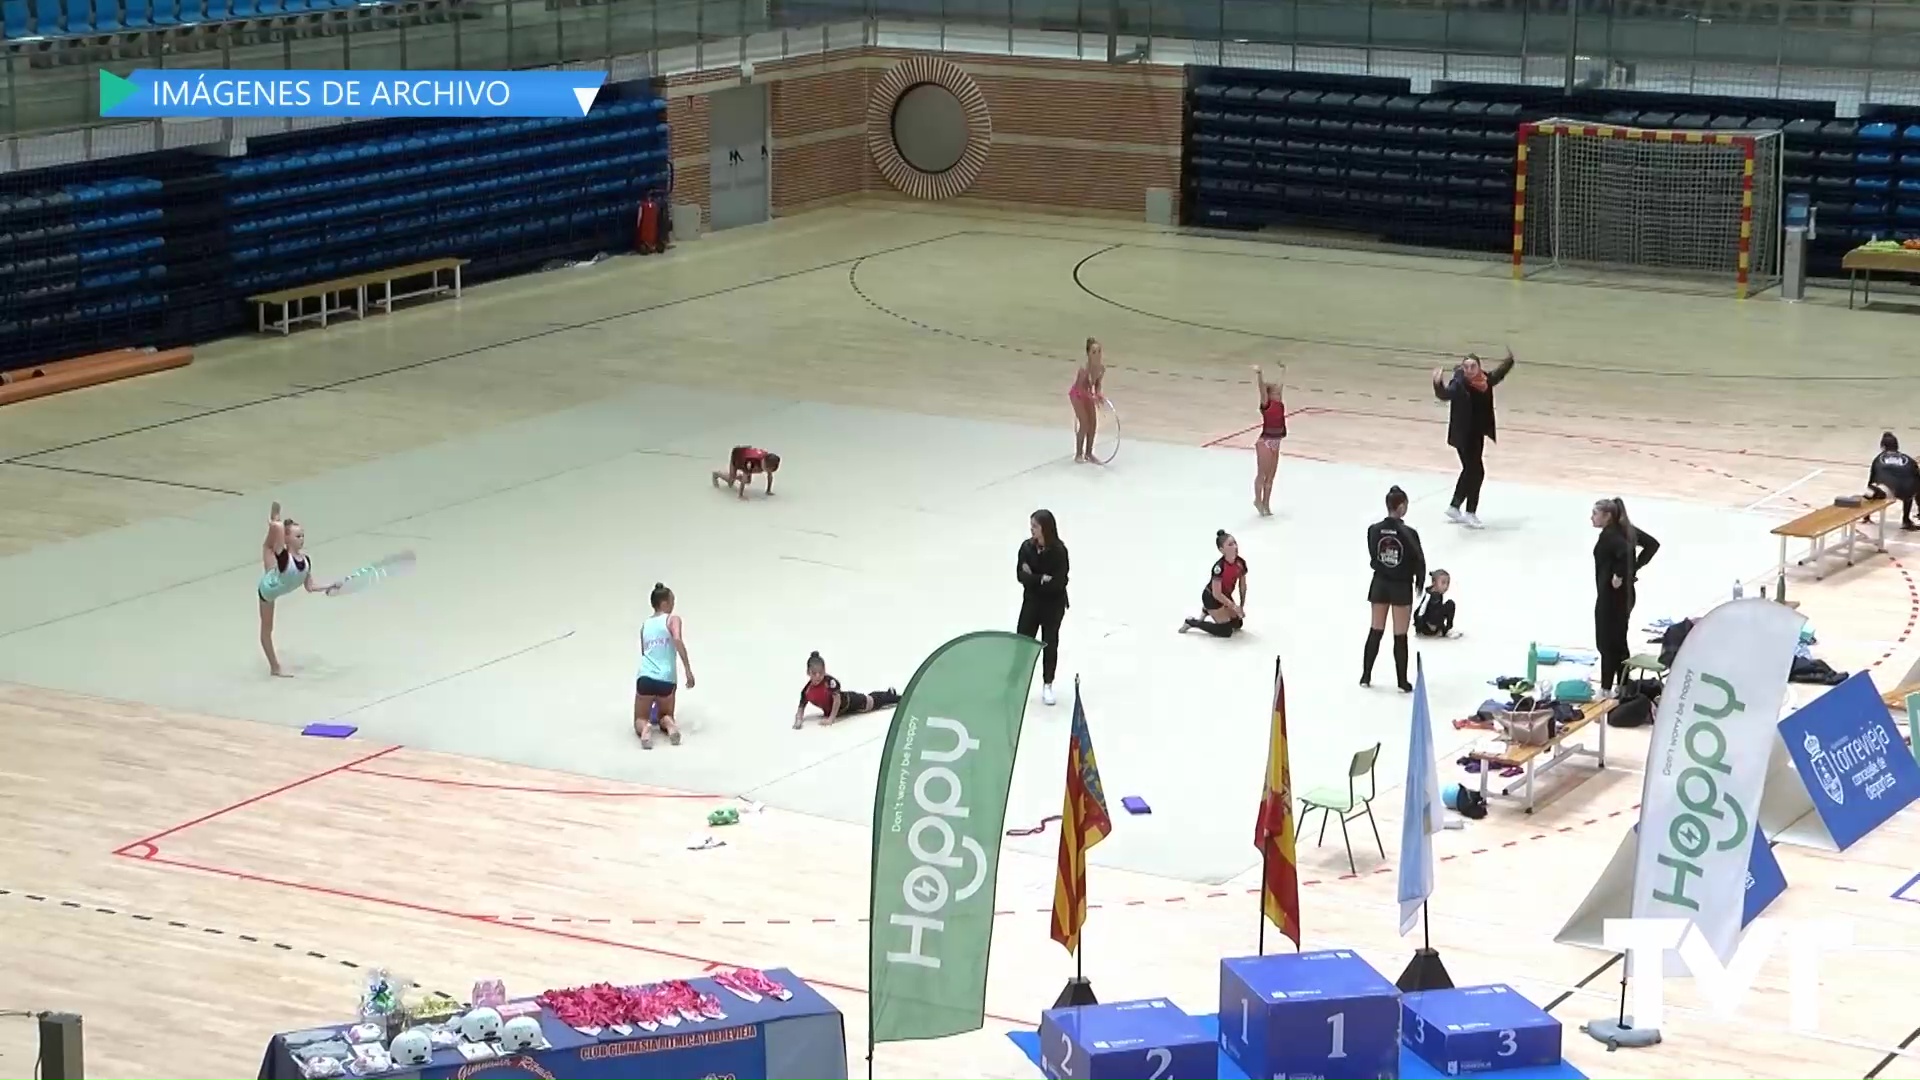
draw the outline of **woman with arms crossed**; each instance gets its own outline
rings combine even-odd
[[[312,561],[304,552],[304,528],[291,518],[282,519],[280,503],[272,502],[270,516],[261,551],[263,572],[257,584],[257,598],[259,602],[259,641],[273,677],[289,677],[278,660],[273,639],[276,600],[297,591],[316,592],[332,592],[335,585],[321,586],[311,575]]]
[[[1596,582],[1595,626],[1596,647],[1600,657],[1599,681],[1603,696],[1614,687],[1630,655],[1629,626],[1636,599],[1637,572],[1646,566],[1660,549],[1659,540],[1632,525],[1621,498],[1600,499],[1591,510],[1591,524],[1600,531],[1593,551]]]
[[[1262,516],[1271,516],[1270,497],[1280,458],[1281,441],[1286,437],[1286,412],[1282,396],[1282,385],[1265,381],[1262,367],[1255,366],[1256,385],[1259,397],[1261,421],[1261,434],[1256,443],[1256,476],[1254,484],[1254,505]]]
[[[1432,388],[1437,399],[1450,403],[1447,442],[1456,452],[1462,465],[1447,513],[1449,520],[1477,529],[1482,527],[1477,511],[1485,477],[1484,452],[1486,441],[1497,441],[1494,389],[1509,375],[1515,361],[1510,349],[1505,358],[1490,372],[1485,370],[1478,355],[1470,354],[1448,375],[1436,367],[1432,373]]]
[[[1038,638],[1044,643],[1042,666],[1043,682],[1042,701],[1049,706],[1056,704],[1053,683],[1057,667],[1059,630],[1069,604],[1067,590],[1070,568],[1069,552],[1059,538],[1056,520],[1049,510],[1039,509],[1030,516],[1030,536],[1019,548],[1016,561],[1016,577],[1023,589],[1022,603],[1017,622],[1017,633]]]
[[[682,619],[674,613],[675,599],[672,590],[657,582],[649,596],[653,614],[643,622],[641,637],[641,662],[635,685],[633,721],[643,749],[652,749],[652,727],[657,726],[668,735],[670,745],[679,745],[682,736],[675,720],[679,667],[686,668],[686,688],[693,689],[695,680],[683,635]]]

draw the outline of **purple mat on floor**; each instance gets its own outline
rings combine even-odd
[[[348,738],[357,732],[357,727],[352,725],[314,723],[306,726],[302,731],[302,735],[327,738]]]

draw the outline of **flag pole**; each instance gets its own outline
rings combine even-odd
[[[1262,880],[1263,884],[1259,901],[1260,916],[1259,921],[1258,948],[1257,955],[1264,956],[1264,944],[1267,921],[1264,910],[1265,892],[1265,883],[1268,879],[1267,874],[1268,865],[1271,857],[1266,845],[1263,845],[1262,858]]]

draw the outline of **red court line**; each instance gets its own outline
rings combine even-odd
[[[351,763],[340,771],[392,780],[443,786],[520,793],[617,798],[684,799],[706,800],[731,798],[723,795],[698,793],[664,792],[612,791],[594,789],[573,789],[501,784],[396,773],[356,767],[358,763]]]
[[[154,842],[296,788],[350,769],[355,766],[384,756],[402,748],[394,745],[320,772],[312,774],[223,807],[190,820],[124,845],[114,851],[114,855],[127,855],[132,849],[145,846],[157,854]]]
[[[396,908],[407,911],[604,946],[701,965],[707,971],[740,965],[676,951],[545,927],[505,921],[404,900],[267,876],[220,866],[167,858],[158,854],[134,855],[122,850],[113,854],[145,863],[161,865],[221,876],[241,881]],[[865,996],[869,992],[864,988],[807,976],[807,983]],[[1035,1021],[988,1013],[989,1018],[1006,1023],[1030,1025]]]
[[[1510,431],[1523,434],[1629,447],[1647,447],[1707,455],[1726,455],[1851,468],[1856,463],[1813,457],[1770,453],[1758,450],[1713,448],[1600,435],[1588,435],[1511,426]],[[1443,426],[1448,422],[1445,418],[1409,416],[1333,407],[1325,407],[1314,410],[1322,414],[1360,417],[1434,426]]]

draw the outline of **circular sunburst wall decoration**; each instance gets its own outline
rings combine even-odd
[[[867,139],[870,153],[880,173],[893,188],[911,197],[929,200],[948,199],[965,193],[976,180],[987,158],[993,133],[987,101],[972,78],[954,64],[936,57],[914,56],[894,66],[879,79],[870,97],[867,119]]]

